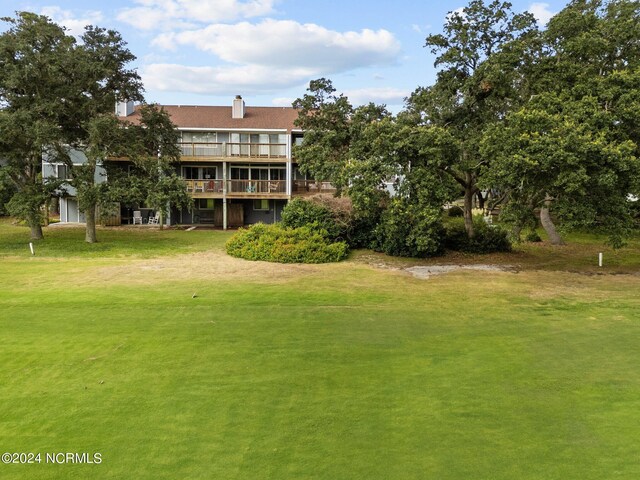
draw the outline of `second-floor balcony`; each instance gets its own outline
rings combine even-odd
[[[294,180],[292,184],[292,193],[295,195],[312,195],[320,193],[335,193],[336,189],[330,182],[324,182],[313,180]]]
[[[201,196],[222,196],[225,192],[225,181],[226,183],[226,194],[229,196],[261,196],[266,195],[281,196],[286,195],[286,180],[244,180],[232,179],[230,180],[185,180],[188,192],[197,196],[197,194],[204,194]]]
[[[286,158],[287,145],[280,143],[276,144],[272,143],[267,144],[263,143],[231,143],[227,142],[213,143],[183,142],[178,144],[180,145],[182,157],[235,158],[233,157],[252,158],[282,159]]]

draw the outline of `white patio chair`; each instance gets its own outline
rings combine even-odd
[[[155,212],[155,215],[153,216],[149,216],[148,220],[148,224],[151,225],[157,225],[159,224],[160,216],[159,212]]]
[[[141,211],[134,211],[132,221],[133,225],[138,224],[142,225],[143,224],[143,220],[142,216]]]

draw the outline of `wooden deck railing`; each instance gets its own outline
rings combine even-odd
[[[242,180],[232,179],[227,181],[226,190],[227,194],[270,194],[279,195],[286,194],[286,180]],[[330,182],[321,182],[313,180],[294,180],[292,186],[292,193],[295,195],[312,195],[318,193],[334,193],[336,189]],[[185,180],[188,193],[213,193],[222,194],[224,190],[224,180]]]
[[[286,181],[282,180],[227,180],[227,194],[276,194],[281,195],[286,193]],[[222,194],[224,191],[224,180],[185,180],[188,193],[215,193]]]
[[[223,193],[223,180],[185,180],[188,193]]]
[[[248,193],[271,194],[282,194],[286,193],[286,181],[282,180],[228,180],[228,193]]]
[[[314,180],[294,180],[292,187],[292,193],[302,195],[309,195],[319,193],[332,193],[336,190],[334,186],[329,182],[322,182]]]
[[[216,143],[179,142],[182,156],[195,157],[243,157],[266,158],[286,158],[286,144],[275,144],[271,143],[267,144],[255,143],[232,143],[230,142]]]

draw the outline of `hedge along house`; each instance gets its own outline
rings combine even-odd
[[[299,111],[290,107],[247,107],[241,96],[236,96],[231,106],[196,106],[162,105],[180,132],[181,160],[178,173],[185,179],[185,187],[194,200],[193,211],[173,209],[166,220],[168,224],[211,225],[224,228],[240,226],[259,222],[272,223],[279,220],[282,209],[293,196],[333,191],[332,186],[325,182],[316,182],[301,174],[292,156],[293,145],[302,141],[302,131],[293,126]],[[61,199],[61,221],[84,221],[71,192],[66,198]],[[119,216],[109,220],[108,225],[131,223],[134,210],[142,210],[144,216],[152,212],[141,205],[121,205]],[[132,101],[116,105],[116,115],[133,123],[139,122],[139,111]],[[45,163],[42,170],[61,179],[65,171],[64,166]],[[128,164],[128,159],[112,158],[109,161]],[[106,179],[102,171],[95,174]]]

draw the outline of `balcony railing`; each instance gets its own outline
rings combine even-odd
[[[322,182],[314,180],[294,180],[292,187],[292,193],[300,195],[310,195],[318,193],[332,193],[336,191],[335,187],[329,182]]]
[[[227,180],[226,183],[227,188],[226,193],[231,195],[236,194],[269,194],[278,195],[286,194],[286,180]],[[224,191],[224,180],[185,180],[188,193],[211,193],[222,194]]]
[[[286,194],[286,181],[282,180],[228,180],[228,188],[227,193],[247,193],[270,194]]]
[[[182,156],[195,157],[230,157],[275,158],[286,158],[286,144],[239,143],[204,143],[184,142],[179,144]]]
[[[185,180],[187,187],[187,191],[190,193],[222,193],[224,188],[224,180]]]

